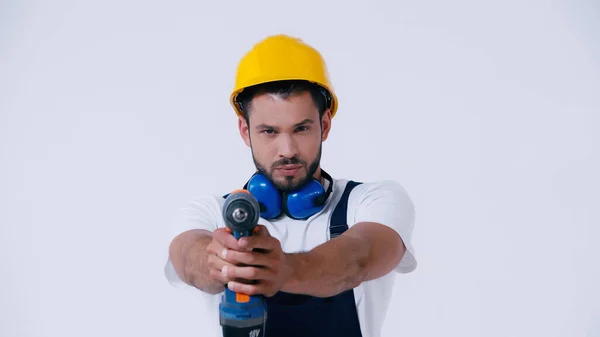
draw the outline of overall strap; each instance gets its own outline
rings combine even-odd
[[[350,289],[336,295],[328,297],[318,297],[301,294],[295,294],[279,291],[274,296],[265,298],[267,311],[267,319],[265,327],[266,337],[362,337],[360,322],[353,289]],[[348,199],[353,188],[361,183],[349,181],[346,186],[340,199],[334,209],[329,223],[330,227],[330,237],[334,238],[340,235],[349,228],[347,221]]]
[[[339,236],[347,230],[348,230],[347,217],[348,201],[350,194],[355,187],[362,183],[350,180],[348,181],[344,191],[333,212],[330,222],[330,235],[331,239],[335,238]]]

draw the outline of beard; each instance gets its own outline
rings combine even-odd
[[[313,176],[320,164],[322,147],[322,143],[320,143],[318,152],[314,160],[309,164],[305,161],[299,159],[295,157],[289,158],[284,158],[273,163],[269,171],[261,164],[257,160],[252,149],[252,155],[257,171],[269,179],[274,186],[281,191],[285,192],[289,192],[298,188],[307,183]],[[284,181],[278,181],[274,180],[272,172],[277,166],[286,165],[302,165],[307,173],[296,182],[294,182],[294,176],[286,176]]]

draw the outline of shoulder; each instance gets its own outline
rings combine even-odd
[[[378,223],[389,227],[395,230],[399,235],[403,241],[406,247],[406,251],[400,263],[394,270],[404,273],[413,271],[417,264],[415,256],[415,252],[412,243],[412,237],[415,225],[415,207],[413,201],[404,187],[396,181],[390,180],[381,180],[379,181],[367,182],[357,185],[350,194],[348,200],[348,215],[349,227],[357,223],[366,222]]]
[[[399,183],[393,180],[363,181],[344,179],[339,179],[334,183],[338,186],[335,195],[336,205],[346,197],[347,209],[347,215],[349,223],[353,223],[359,221],[365,221],[368,219],[384,221],[384,223],[400,223],[411,226],[414,222],[415,218],[415,206],[407,190]],[[350,191],[348,188],[351,182],[357,183]]]
[[[392,180],[380,180],[376,181],[366,181],[364,182],[358,181],[360,184],[356,188],[360,190],[372,193],[393,193],[405,195],[409,195],[408,194],[405,189],[401,184],[396,181]]]
[[[362,182],[353,189],[349,196],[349,201],[356,203],[362,206],[368,206],[369,203],[376,202],[378,203],[396,207],[402,206],[402,208],[414,210],[414,204],[407,190],[399,183],[393,180],[378,180],[380,181]]]

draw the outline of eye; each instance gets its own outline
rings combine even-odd
[[[275,134],[275,130],[271,129],[266,129],[261,132],[267,135],[271,135]]]
[[[306,131],[310,128],[307,126],[301,126],[296,129],[299,132]]]

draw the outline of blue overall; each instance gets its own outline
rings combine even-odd
[[[265,337],[362,337],[353,290],[351,289],[334,296],[323,298],[280,292],[273,296],[265,298],[267,305],[267,317]],[[349,181],[332,215],[330,222],[330,238],[335,238],[348,229],[347,218],[347,209],[348,199],[351,191],[359,182]]]

